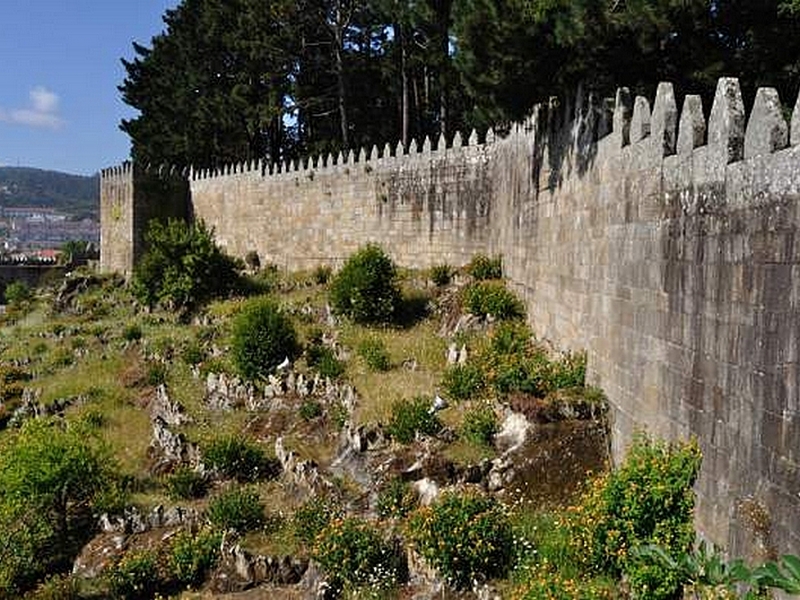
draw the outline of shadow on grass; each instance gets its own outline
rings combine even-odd
[[[430,313],[430,295],[423,291],[416,290],[404,293],[397,309],[392,323],[397,327],[403,329],[408,329],[413,327],[428,317]]]

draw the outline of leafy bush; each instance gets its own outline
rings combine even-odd
[[[80,587],[77,578],[64,574],[58,574],[50,577],[39,585],[34,591],[25,595],[25,600],[81,600]]]
[[[513,553],[513,536],[510,521],[501,506],[491,497],[473,494],[447,493],[432,506],[421,508],[411,516],[408,529],[409,536],[418,552],[450,583],[459,588],[469,587],[473,581],[504,575],[510,564]]]
[[[247,303],[235,318],[232,327],[231,352],[234,364],[241,375],[251,380],[266,376],[286,358],[292,359],[296,357],[299,351],[296,334],[291,321],[271,299],[262,298]]]
[[[33,295],[29,287],[24,282],[18,281],[11,281],[6,287],[4,295],[6,303],[9,305],[17,307],[21,306],[32,299]]]
[[[323,408],[320,402],[312,398],[306,398],[301,404],[298,411],[300,417],[305,421],[310,421],[319,417],[323,414]]]
[[[385,345],[381,339],[370,337],[363,340],[358,346],[357,351],[359,356],[363,359],[370,370],[381,372],[388,371],[391,366],[389,355]]]
[[[596,480],[581,503],[574,511],[573,536],[575,556],[589,569],[614,575],[625,574],[635,598],[666,599],[675,597],[681,585],[681,576],[678,570],[643,559],[631,550],[637,546],[658,545],[674,556],[689,551],[694,539],[692,520],[694,501],[693,485],[700,468],[701,455],[696,441],[672,445],[639,435],[634,441],[622,465],[616,470]]]
[[[189,341],[184,347],[181,353],[181,359],[186,364],[192,366],[200,364],[205,359],[205,353],[202,347],[198,341]]]
[[[134,269],[133,290],[138,300],[149,306],[159,304],[174,310],[190,310],[215,297],[226,295],[236,287],[242,266],[240,262],[228,256],[214,243],[212,231],[208,230],[202,221],[189,223],[172,219],[166,222],[154,220],[149,223],[145,236],[147,250]]]
[[[428,398],[419,396],[410,400],[406,399],[400,400],[394,403],[391,408],[391,416],[386,431],[391,437],[401,443],[406,444],[412,442],[418,433],[424,435],[434,435],[440,431],[442,425],[435,413],[431,411],[432,401]]]
[[[260,528],[265,523],[264,508],[257,491],[236,487],[224,491],[210,500],[207,511],[208,517],[211,524],[224,530],[231,529],[242,533]]]
[[[332,268],[327,265],[320,265],[313,270],[312,275],[314,282],[319,285],[323,285],[327,283],[330,279],[332,274]]]
[[[113,597],[125,600],[138,600],[142,598],[153,598],[161,583],[158,568],[158,563],[156,553],[149,551],[127,553],[114,565],[108,574],[108,581]]]
[[[463,295],[465,308],[474,315],[485,317],[489,315],[499,320],[515,319],[524,317],[525,313],[524,307],[520,300],[510,291],[506,288],[504,283],[499,281],[478,281],[464,289]]]
[[[330,284],[330,301],[335,312],[346,316],[358,323],[388,323],[393,319],[400,303],[401,297],[396,280],[396,267],[392,261],[378,245],[368,244],[350,257]]]
[[[382,518],[403,518],[413,510],[417,503],[416,496],[409,483],[399,478],[393,478],[379,490],[377,501],[377,507],[378,515]]]
[[[222,436],[214,439],[206,445],[203,451],[203,457],[208,466],[216,470],[226,477],[235,479],[240,482],[251,482],[259,479],[274,477],[279,472],[280,467],[276,460],[268,457],[263,449],[257,444],[241,437],[229,436]]]
[[[502,276],[502,257],[497,257],[491,258],[482,254],[476,254],[467,267],[467,273],[478,281],[494,279],[500,279]]]
[[[340,517],[342,511],[336,503],[324,497],[314,496],[296,510],[293,516],[292,523],[295,536],[307,544],[311,544],[322,531],[335,519]]]
[[[141,327],[137,323],[133,323],[125,326],[122,332],[122,338],[126,341],[130,342],[137,341],[141,339],[143,334]]]
[[[403,574],[403,567],[397,546],[384,540],[379,530],[366,521],[356,518],[334,519],[316,538],[312,554],[324,571],[341,585],[350,588],[369,585],[374,589],[392,585],[399,581]]]
[[[333,349],[321,343],[314,343],[307,348],[306,355],[308,364],[317,370],[321,376],[333,379],[337,379],[343,375],[345,371],[345,364],[337,358]]]
[[[488,405],[482,402],[481,404],[468,410],[465,415],[460,431],[461,437],[466,440],[480,445],[491,446],[499,427],[496,412]]]
[[[166,482],[167,494],[173,500],[189,500],[203,497],[207,493],[208,487],[208,482],[205,476],[192,469],[185,467],[181,467],[167,477]]]
[[[443,375],[442,386],[449,398],[455,400],[465,400],[475,396],[484,388],[485,376],[479,366],[471,363],[461,365],[454,365],[448,368]]]
[[[451,266],[446,264],[441,264],[439,265],[434,265],[430,271],[430,277],[435,286],[439,287],[443,287],[447,285],[451,282],[453,274],[453,270]]]
[[[13,593],[29,586],[55,565],[71,562],[69,542],[84,541],[88,532],[84,525],[98,498],[113,480],[114,464],[97,434],[85,426],[66,424],[50,417],[28,420],[19,431],[6,434],[0,444],[0,529],[3,533],[0,545],[0,589]]]
[[[200,585],[205,579],[206,575],[215,565],[219,557],[219,548],[221,540],[221,534],[206,528],[194,534],[184,530],[172,540],[168,561],[171,573],[178,582],[184,586],[194,587]]]

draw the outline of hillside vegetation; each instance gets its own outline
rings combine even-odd
[[[0,205],[18,207],[41,207],[52,208],[73,215],[87,215],[99,219],[99,180],[97,176],[88,177],[45,170],[21,167],[0,167]]]
[[[608,471],[604,395],[584,383],[586,357],[549,351],[525,325],[523,304],[503,285],[501,260],[481,256],[463,270],[443,265],[424,273],[399,270],[378,246],[367,246],[337,274],[325,267],[304,273],[283,273],[268,265],[225,285],[224,297],[177,311],[167,288],[146,308],[120,279],[77,272],[55,288],[11,302],[0,336],[0,597],[61,598],[243,597],[354,598],[506,597],[511,598],[675,598],[684,592],[705,598],[733,598],[777,586],[790,591],[800,580],[799,562],[791,556],[760,570],[724,563],[717,552],[694,548],[692,485],[702,459],[695,442],[668,444],[641,436],[620,468]],[[189,280],[176,278],[178,299],[193,289]],[[178,237],[184,241],[208,235],[202,228]],[[222,261],[220,269],[240,271],[242,264]],[[170,266],[171,278],[194,262]],[[364,294],[382,298],[371,311]]]

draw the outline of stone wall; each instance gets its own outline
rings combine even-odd
[[[152,219],[178,218],[183,219],[189,217],[188,184],[184,176],[168,169],[144,169],[130,163],[102,170],[101,175],[101,218],[100,269],[107,272],[119,272],[127,277],[132,274],[134,264],[144,251],[144,236],[148,222]]]
[[[324,264],[337,264],[366,242],[379,242],[404,265],[420,267],[438,263],[464,264],[475,252],[486,251],[490,238],[491,213],[490,209],[489,152],[474,136],[463,147],[458,139],[446,150],[442,139],[435,151],[427,139],[419,151],[414,147],[408,154],[399,146],[392,151],[387,145],[381,154],[376,148],[354,155],[311,159],[309,164],[279,165],[271,174],[264,174],[262,165],[253,163],[234,166],[221,172],[198,172],[191,175],[192,211],[214,229],[217,241],[232,254],[243,256],[252,251],[257,252],[262,263],[269,262],[293,270]]]
[[[281,165],[269,174],[258,164],[235,165],[220,172],[200,171],[190,174],[191,211],[215,228],[218,241],[239,257],[254,249],[266,261],[293,269],[337,263],[366,241],[380,241],[400,264],[422,267],[438,263],[464,264],[477,252],[503,254],[509,281],[525,299],[534,331],[563,348],[588,351],[590,379],[605,390],[612,405],[613,453],[618,459],[638,428],[673,439],[697,435],[705,457],[699,482],[697,524],[704,535],[738,555],[762,558],[773,551],[800,553],[800,424],[798,392],[798,359],[800,331],[800,112],[796,107],[790,132],[774,90],[761,89],[747,119],[736,79],[722,79],[707,122],[698,96],[685,97],[680,113],[670,84],[660,84],[652,109],[647,98],[631,98],[624,88],[610,102],[587,94],[566,105],[538,107],[529,121],[514,126],[501,140],[489,132],[484,143],[458,136],[446,147],[444,140],[404,153],[402,147],[317,159],[306,165]]]

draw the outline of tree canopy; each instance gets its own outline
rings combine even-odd
[[[164,15],[165,31],[146,45],[134,44],[135,58],[123,61],[127,75],[120,88],[124,102],[139,110],[139,115],[120,124],[131,137],[133,158],[142,162],[204,167],[255,159],[277,162],[302,156],[421,139],[473,127],[482,128],[522,118],[535,103],[554,95],[571,95],[579,83],[611,95],[615,86],[623,85],[651,94],[659,80],[673,81],[681,92],[702,94],[710,100],[718,76],[739,76],[748,99],[759,84],[776,86],[787,103],[794,101],[800,66],[800,0],[185,0]]]

